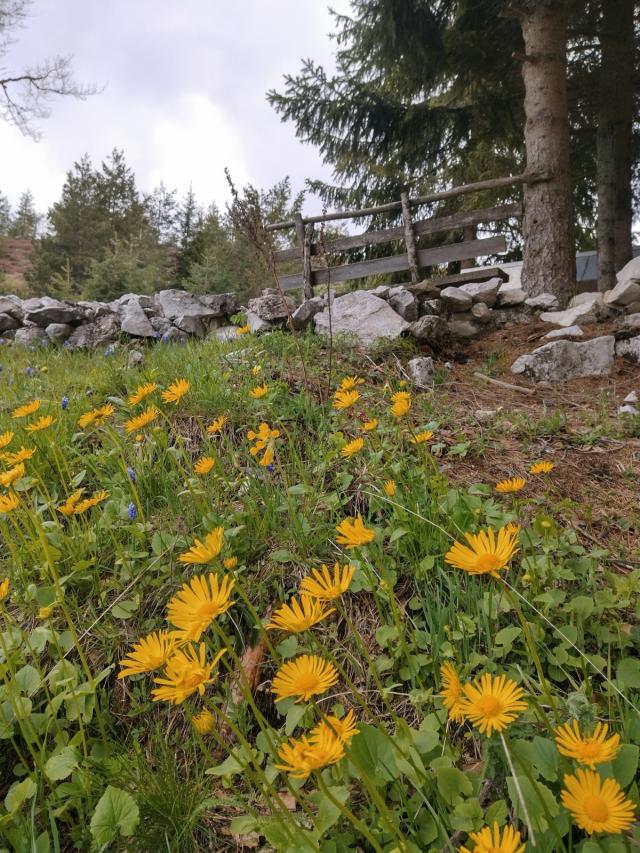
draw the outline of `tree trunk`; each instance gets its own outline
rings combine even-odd
[[[567,12],[561,3],[555,6],[539,8],[524,14],[521,21],[525,50],[522,72],[525,89],[525,141],[528,172],[550,174],[548,181],[524,185],[524,259],[522,275],[523,288],[529,294],[554,293],[563,305],[575,291],[575,251],[569,156],[569,129],[566,78],[566,38]]]
[[[473,225],[463,227],[463,241],[471,241],[477,239],[477,226]],[[476,264],[476,259],[466,259],[461,262],[460,266],[461,270],[473,268]]]
[[[599,38],[601,53],[599,88],[599,108],[597,138],[597,177],[598,199],[597,235],[599,270],[598,290],[605,291],[615,286],[616,273],[631,257],[632,208],[631,203],[631,188],[633,101],[632,79],[633,67],[633,22],[634,0],[608,0],[603,5],[603,14]]]

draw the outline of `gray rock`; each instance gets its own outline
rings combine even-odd
[[[496,277],[484,282],[471,282],[461,285],[459,289],[471,296],[474,303],[482,303],[491,307],[496,304],[498,292],[502,284],[502,279]]]
[[[235,313],[239,310],[240,305],[238,297],[235,293],[227,292],[226,293],[204,294],[199,297],[200,301],[213,313],[211,316],[218,318],[231,315]]]
[[[0,313],[0,332],[2,332],[18,328],[20,326],[20,322],[15,318],[9,314],[5,313]]]
[[[14,340],[15,344],[32,347],[39,346],[46,346],[50,344],[50,341],[44,330],[37,326],[31,326],[18,329],[15,333]]]
[[[150,318],[150,322],[157,336],[160,337],[172,327],[172,323],[164,317],[153,316]]]
[[[287,320],[289,314],[295,310],[295,302],[289,297],[285,296],[284,299],[276,289],[264,289],[261,296],[250,300],[248,304],[249,311],[257,315],[260,319],[270,322]]]
[[[127,362],[127,367],[131,369],[140,365],[144,362],[144,357],[143,353],[136,349],[130,351]]]
[[[497,306],[502,308],[509,307],[516,307],[521,305],[527,300],[527,294],[519,287],[510,286],[504,283],[501,286],[497,296]]]
[[[171,343],[176,343],[185,344],[188,338],[186,333],[178,329],[174,326],[172,326],[162,334],[161,341],[166,344]]]
[[[190,335],[200,338],[205,336],[207,329],[204,322],[201,318],[187,314],[176,317],[173,322],[176,328]]]
[[[78,301],[76,304],[83,309],[85,315],[85,319],[92,320],[97,319],[97,318],[114,312],[108,303],[93,301]]]
[[[495,418],[498,413],[498,410],[488,409],[478,409],[474,411],[474,415],[478,421],[483,422],[491,421]]]
[[[462,318],[458,317],[454,317],[447,322],[447,329],[449,336],[455,340],[462,341],[472,339],[478,337],[482,331],[482,326],[477,324],[471,319],[466,317]]]
[[[274,327],[273,324],[263,319],[250,310],[246,312],[246,321],[250,328],[250,331],[254,333],[272,331]]]
[[[73,328],[70,324],[52,323],[46,327],[45,332],[51,342],[54,343],[61,344],[68,339],[73,332]]]
[[[468,311],[473,303],[472,297],[462,289],[457,287],[445,287],[440,292],[440,297],[442,305],[447,311],[455,312]]]
[[[72,349],[81,348],[92,348],[111,343],[116,340],[120,332],[121,321],[117,314],[109,313],[101,316],[92,322],[83,324],[77,327],[72,334],[67,340],[67,346]]]
[[[613,289],[604,293],[604,298],[605,304],[615,308],[623,308],[630,304],[640,300],[640,282],[628,278],[627,280],[618,282]]]
[[[511,367],[511,372],[515,374],[525,374],[536,381],[557,382],[566,381],[576,378],[602,376],[608,375],[613,365],[615,342],[614,336],[602,336],[586,342],[556,341],[543,345],[531,353],[520,356]]]
[[[110,309],[119,313],[119,309],[128,305],[131,301],[135,301],[144,310],[156,308],[153,298],[150,296],[145,294],[139,295],[131,293],[127,293],[122,295],[107,305]]]
[[[636,416],[640,415],[640,411],[634,406],[629,404],[626,404],[619,407],[618,413],[622,415],[629,415]]]
[[[627,305],[625,308],[625,313],[628,315],[632,315],[638,313],[640,314],[640,301],[636,301]]]
[[[42,297],[39,307],[29,308],[25,310],[24,320],[31,322],[43,328],[52,323],[60,323],[64,324],[71,323],[76,324],[80,322],[84,319],[84,310],[75,304],[68,303],[47,297]],[[22,306],[26,306],[32,300],[27,300]]]
[[[597,322],[608,316],[609,310],[604,301],[602,294],[598,293],[584,293],[571,300],[568,308],[562,311],[540,313],[541,321],[564,327],[585,323]]]
[[[330,307],[326,307],[313,318],[316,332],[327,334],[329,330],[329,311],[330,309],[333,334],[352,333],[363,344],[372,344],[381,338],[397,339],[410,325],[401,317],[383,300],[367,291],[354,291],[334,299]]]
[[[633,330],[640,330],[640,312],[638,313],[630,314],[626,316],[622,319],[621,325],[626,329]]]
[[[389,291],[388,302],[391,307],[404,319],[410,323],[418,319],[418,300],[413,294],[403,287],[394,287]]]
[[[442,305],[439,298],[435,299],[425,299],[420,301],[419,310],[420,316],[427,315],[437,316],[441,314]]]
[[[33,297],[22,301],[22,309],[24,313],[37,310],[43,307],[43,303],[42,299]]]
[[[617,281],[618,283],[630,281],[640,282],[640,256],[636,256],[629,261],[617,274]]]
[[[637,362],[640,362],[640,335],[626,340],[617,341],[615,348],[616,355],[625,357]]]
[[[575,325],[565,328],[553,329],[544,336],[544,340],[552,340],[574,338],[580,338],[584,336],[584,333],[580,326]]]
[[[320,297],[314,297],[304,301],[293,311],[292,316],[293,325],[296,330],[301,330],[310,324],[314,316],[324,308],[324,300]]]
[[[487,303],[479,301],[474,304],[471,309],[471,319],[484,325],[491,323],[494,313]]]
[[[208,337],[212,337],[222,341],[226,341],[237,340],[238,337],[237,332],[237,326],[228,325],[213,329],[210,331]]]
[[[24,310],[22,306],[22,300],[13,295],[0,296],[0,313],[9,315],[18,320],[22,320],[24,316]]]
[[[536,296],[527,298],[524,304],[528,307],[535,310],[552,311],[558,310],[560,308],[558,299],[554,294],[548,293],[543,293]]]
[[[155,294],[154,299],[155,308],[160,311],[163,317],[172,321],[179,317],[189,316],[204,319],[219,316],[218,309],[215,304],[211,307],[205,304],[203,300],[193,294],[175,289],[166,289]]]
[[[636,404],[639,400],[638,392],[637,394],[636,390],[632,391],[624,398],[623,403]]]
[[[131,299],[123,304],[121,316],[121,331],[130,335],[138,337],[156,337],[156,333],[148,318],[139,302],[135,299]]]
[[[411,336],[421,343],[427,343],[435,347],[441,346],[447,337],[447,325],[442,317],[435,315],[426,315],[411,324],[408,331]]]
[[[410,360],[407,364],[407,371],[413,382],[417,387],[424,388],[429,388],[433,386],[436,370],[435,363],[431,357],[417,357]]]
[[[388,299],[390,290],[390,287],[382,285],[380,285],[369,292],[382,299]]]

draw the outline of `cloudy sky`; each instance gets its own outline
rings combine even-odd
[[[103,90],[82,103],[68,98],[54,100],[50,118],[40,122],[41,140],[36,143],[5,123],[0,124],[0,188],[14,204],[23,190],[30,187],[42,212],[58,198],[66,171],[86,151],[97,164],[114,147],[123,148],[142,190],[150,190],[161,181],[183,193],[192,181],[199,202],[225,202],[227,194],[223,170],[228,165],[237,184],[250,182],[264,189],[289,174],[295,189],[301,189],[306,177],[330,177],[316,150],[297,141],[291,124],[282,124],[264,97],[268,88],[280,86],[283,73],[298,71],[301,57],[312,57],[331,67],[334,44],[328,36],[334,26],[325,0],[130,0],[33,0],[27,24],[4,62],[11,73],[54,54],[72,54],[76,78]],[[348,11],[348,0],[330,0],[334,10]],[[317,202],[307,200],[306,210],[317,208]]]

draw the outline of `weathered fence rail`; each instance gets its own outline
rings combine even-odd
[[[426,219],[413,220],[412,209],[426,204],[492,189],[517,186],[548,180],[546,175],[522,174],[472,183],[436,193],[410,198],[406,192],[402,192],[400,200],[372,207],[353,210],[339,211],[306,217],[299,215],[294,219],[266,225],[266,230],[275,231],[295,228],[298,243],[296,247],[275,252],[275,261],[280,262],[301,261],[302,271],[296,274],[279,276],[279,281],[283,289],[303,288],[306,299],[311,296],[316,285],[362,278],[374,275],[409,270],[413,285],[420,281],[420,268],[457,261],[464,261],[487,255],[498,254],[506,249],[505,239],[501,236],[455,242],[425,249],[417,249],[416,238],[456,230],[474,228],[478,225],[522,216],[522,205],[517,202]],[[314,239],[315,224],[342,219],[360,219],[374,214],[397,211],[402,214],[402,225],[338,238],[321,243]],[[395,241],[404,241],[406,252],[381,258],[313,269],[312,258],[320,256],[328,256],[350,250]],[[437,284],[451,283],[456,278],[465,279],[465,274],[432,280]]]

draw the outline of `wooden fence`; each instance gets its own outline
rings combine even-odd
[[[482,191],[546,181],[548,177],[544,175],[522,174],[468,184],[437,193],[411,198],[403,191],[400,200],[373,207],[305,217],[298,215],[293,219],[268,225],[265,230],[274,231],[295,228],[298,244],[295,248],[275,252],[275,262],[290,262],[299,258],[302,269],[300,273],[280,276],[279,281],[283,289],[303,288],[306,299],[312,297],[315,285],[358,279],[374,275],[409,270],[412,284],[420,282],[420,268],[497,254],[506,250],[505,237],[499,236],[449,243],[419,250],[415,241],[418,237],[471,228],[484,224],[522,216],[523,210],[519,202],[457,213],[432,219],[413,220],[412,209],[423,205]],[[314,227],[318,223],[344,219],[362,218],[371,215],[395,211],[402,213],[402,225],[330,240],[320,245],[314,238]],[[328,256],[348,250],[392,241],[404,241],[405,252],[380,258],[328,267]],[[432,283],[442,285],[459,282],[468,279],[479,280],[478,272],[432,279]],[[321,255],[326,262],[324,268],[314,269],[312,259]]]

